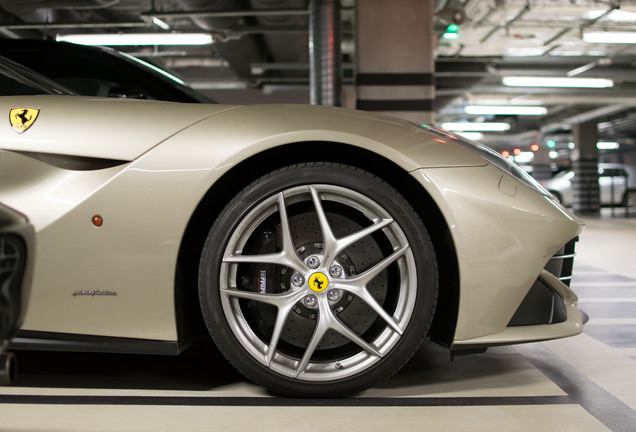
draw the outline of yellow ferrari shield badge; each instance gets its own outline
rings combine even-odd
[[[315,292],[322,292],[327,289],[328,283],[328,279],[326,275],[322,273],[318,272],[312,275],[309,279],[309,288]]]
[[[22,107],[18,108],[14,108],[10,110],[10,122],[13,130],[20,134],[24,133],[27,130],[33,125],[37,118],[40,110],[36,108]]]

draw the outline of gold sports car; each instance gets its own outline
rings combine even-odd
[[[553,339],[581,333],[585,319],[569,286],[575,245],[583,223],[524,172],[487,148],[443,131],[384,116],[331,107],[301,106],[236,106],[96,98],[61,94],[3,67],[1,75],[1,108],[6,120],[0,131],[0,201],[26,215],[35,228],[37,245],[31,298],[24,324],[12,344],[16,348],[170,354],[177,355],[205,331],[231,363],[247,377],[279,395],[329,397],[356,393],[389,377],[402,367],[427,337],[454,352],[481,350],[489,346]]]

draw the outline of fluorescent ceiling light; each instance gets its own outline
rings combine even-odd
[[[539,106],[498,106],[476,105],[469,105],[464,108],[466,113],[476,115],[543,115],[547,113],[547,108]]]
[[[528,163],[533,161],[535,156],[533,152],[522,152],[517,155],[514,156],[514,161],[518,163]]]
[[[458,132],[457,135],[459,135],[467,139],[477,141],[483,139],[484,135],[483,133],[479,132]]]
[[[528,87],[563,87],[586,88],[602,88],[613,87],[613,81],[609,79],[593,78],[578,78],[556,77],[536,77],[514,76],[508,76],[503,78],[503,84],[507,86]]]
[[[186,82],[166,71],[150,63],[144,61],[129,54],[120,51],[120,54],[128,58],[132,61],[136,62],[144,67],[151,69],[182,85],[186,85]]]
[[[115,46],[130,45],[128,46],[149,45],[202,45],[211,44],[213,40],[211,35],[206,33],[173,33],[123,34],[85,34],[57,35],[56,40],[86,45]]]
[[[534,57],[543,55],[547,49],[544,47],[516,47],[512,48],[507,48],[504,55],[511,57]]]
[[[596,19],[603,15],[605,15],[603,19],[605,21],[617,22],[632,23],[636,20],[636,13],[622,10],[616,9],[612,11],[608,14],[606,9],[599,9],[593,10],[587,12],[583,15],[585,19],[592,20]]]
[[[510,124],[502,122],[485,122],[481,123],[459,122],[452,122],[448,123],[442,123],[441,128],[450,131],[459,131],[463,132],[470,131],[480,132],[489,131],[506,131],[510,129]]]
[[[615,142],[597,142],[596,147],[600,150],[614,150],[620,148],[619,143]]]
[[[466,102],[472,105],[503,105],[507,106],[526,105],[543,105],[543,101],[536,99],[528,99],[522,96],[512,98],[492,99],[482,99],[475,97],[473,97]]]
[[[159,27],[165,30],[169,30],[170,28],[170,27],[166,22],[162,20],[157,17],[152,17],[152,22]]]
[[[199,81],[191,81],[190,84],[191,87],[197,90],[240,90],[248,88],[247,83],[243,81],[221,80],[210,80],[206,81],[203,80]]]
[[[584,41],[590,43],[612,43],[631,44],[636,43],[636,33],[632,32],[584,32],[583,37]]]

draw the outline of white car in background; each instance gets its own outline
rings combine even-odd
[[[613,205],[629,207],[636,207],[636,168],[625,164],[607,163],[599,163],[598,168],[601,205]],[[561,172],[551,179],[540,183],[550,192],[565,206],[572,206],[574,194],[572,184],[575,174],[573,170]]]

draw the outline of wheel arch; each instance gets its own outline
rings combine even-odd
[[[198,336],[208,337],[199,304],[197,275],[200,257],[205,239],[213,222],[229,200],[252,181],[270,171],[290,164],[318,161],[348,164],[372,173],[386,181],[404,195],[429,229],[437,257],[440,285],[437,307],[430,331],[430,338],[447,346],[452,342],[456,327],[459,296],[459,273],[456,253],[449,227],[435,202],[414,178],[393,162],[371,151],[350,145],[332,142],[299,142],[276,147],[257,154],[243,161],[231,169],[212,185],[193,213],[183,236],[178,256],[175,280],[175,308],[180,346]]]

